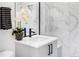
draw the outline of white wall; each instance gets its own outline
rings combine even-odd
[[[0,50],[6,49],[9,50],[14,50],[14,43],[12,35],[11,37],[12,29],[6,30],[1,30],[0,28]],[[12,24],[13,26],[13,20],[15,19],[14,14],[14,3],[8,3],[10,2],[4,3],[5,2],[1,3],[0,2],[0,7],[10,7],[11,9],[11,14]]]
[[[62,43],[63,47],[62,56],[66,56],[64,57],[68,56],[66,57],[73,56],[78,56],[79,58],[79,3],[75,2],[74,3],[70,2],[72,3],[64,2],[60,2],[58,3],[53,2],[49,3],[44,3],[46,4],[42,3],[42,6],[41,11],[42,9],[41,14],[41,34],[46,35],[53,36],[57,36],[58,37],[60,42]]]
[[[14,51],[15,47],[15,41],[14,43],[15,40],[13,36],[11,35],[12,33],[12,29],[6,30],[1,30],[0,28],[0,50],[5,50],[3,49],[12,50]],[[10,7],[12,9],[11,11],[12,25],[13,29],[14,27],[14,23],[15,25],[14,20],[16,19],[15,16],[15,3],[14,2],[10,3],[12,2],[0,2],[0,7]],[[32,14],[32,18],[34,18],[29,21],[29,22],[33,24],[33,25],[30,26],[34,27],[34,28],[37,33],[38,29],[38,12],[36,3],[34,3],[33,11],[34,11]],[[26,2],[25,4],[27,4]],[[20,3],[20,5],[21,5],[21,4]],[[25,5],[24,4],[24,6],[25,6]],[[17,8],[17,7],[16,6],[16,8]],[[34,20],[33,21],[33,19],[34,19]]]

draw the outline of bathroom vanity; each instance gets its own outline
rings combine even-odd
[[[41,35],[37,35],[33,36],[31,38],[29,37],[22,38],[24,39],[21,41],[15,41],[15,56],[18,57],[57,57],[57,37],[52,37]]]

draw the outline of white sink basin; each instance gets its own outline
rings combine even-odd
[[[35,36],[22,38],[24,39],[21,41],[16,41],[16,42],[24,44],[35,48],[38,48],[46,44],[51,42],[52,41],[58,40],[57,39],[57,37],[52,37],[41,35],[35,35]]]
[[[33,42],[39,41],[43,41],[48,39],[48,38],[40,36],[41,35],[36,35],[30,38],[27,38],[31,41],[35,41]],[[24,38],[25,39],[28,37]]]

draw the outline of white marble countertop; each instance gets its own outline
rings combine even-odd
[[[31,37],[32,38],[28,37],[23,38],[23,40],[21,41],[17,41],[15,42],[19,43],[30,46],[36,48],[40,48],[38,47],[44,46],[44,45],[54,41],[57,40],[57,37],[53,37],[41,35],[35,35]]]

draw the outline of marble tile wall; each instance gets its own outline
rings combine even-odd
[[[77,2],[45,2],[47,3],[42,2],[41,5],[41,34],[44,35],[55,36],[59,37],[59,41],[62,43],[63,47],[62,56],[65,57],[78,56],[79,58],[79,3]]]

